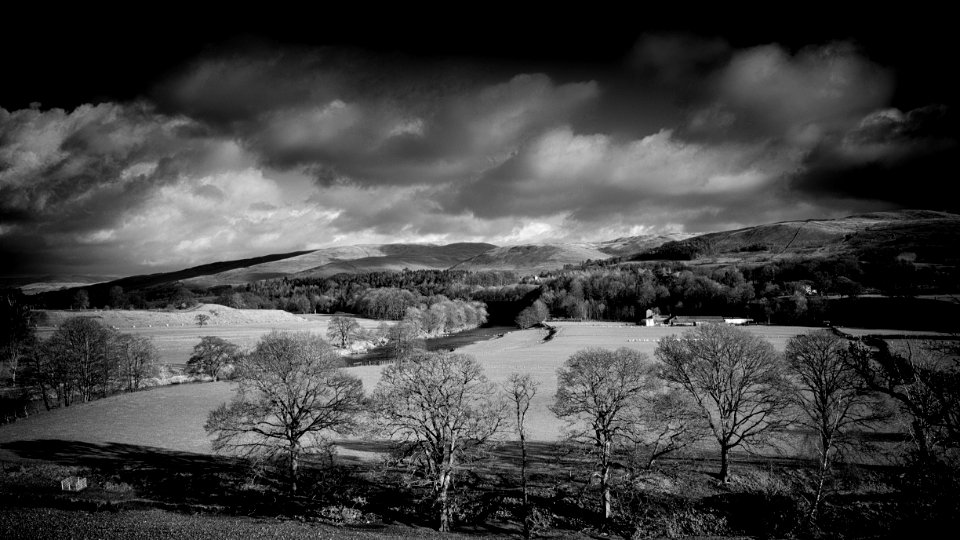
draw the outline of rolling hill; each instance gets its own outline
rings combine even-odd
[[[443,270],[452,268],[463,261],[497,248],[493,245],[484,243],[456,243],[442,246],[411,244],[389,244],[378,246],[378,253],[354,259],[337,259],[296,273],[291,277],[326,277],[340,273],[356,273],[376,271],[391,271],[428,269]]]
[[[492,244],[478,243],[456,243],[447,245],[403,244],[361,245],[326,248],[304,253],[297,256],[192,278],[183,282],[188,285],[203,287],[218,285],[235,285],[263,279],[282,277],[326,277],[340,273],[356,273],[376,271],[398,271],[404,269],[446,269],[460,262],[496,247]]]
[[[670,233],[662,235],[644,235],[628,237],[623,237],[612,240],[599,242],[593,244],[598,250],[610,256],[619,256],[630,255],[650,249],[655,248],[668,242],[684,240],[695,235],[688,233]]]
[[[474,271],[481,270],[511,270],[525,272],[536,272],[561,268],[566,264],[576,264],[588,260],[607,259],[610,255],[600,251],[590,244],[527,244],[514,246],[497,247],[457,264],[453,269]]]
[[[749,262],[782,258],[852,256],[866,260],[888,259],[903,255],[920,263],[957,264],[960,260],[960,215],[943,212],[920,210],[869,213],[837,219],[780,222],[735,230],[705,234],[681,240],[668,242],[641,252],[628,258],[632,260],[680,260],[716,263]]]
[[[211,263],[174,272],[136,276],[84,286],[93,295],[105,296],[110,287],[121,286],[126,292],[179,283],[196,288],[249,283],[257,280],[284,277],[328,277],[336,274],[411,269],[508,270],[530,273],[560,269],[564,266],[615,258],[620,261],[678,260],[709,264],[748,263],[793,258],[821,258],[852,256],[862,260],[891,260],[900,256],[920,264],[960,265],[960,215],[926,209],[862,214],[838,219],[816,219],[782,222],[694,236],[688,234],[644,235],[590,243],[552,243],[500,246],[484,243],[458,243],[446,245],[409,244],[357,245],[271,255],[248,259]],[[73,293],[69,290],[47,292],[67,298]],[[37,293],[44,287],[34,287]]]
[[[521,272],[534,273],[559,269],[566,265],[576,265],[588,260],[604,260],[612,257],[632,254],[659,246],[667,242],[685,239],[693,235],[680,233],[664,235],[645,235],[619,238],[614,240],[584,243],[553,243],[531,244],[497,247],[457,264],[452,268],[472,271],[485,270],[512,270]]]

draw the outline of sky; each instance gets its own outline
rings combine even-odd
[[[951,59],[956,44],[946,16],[924,9],[844,20],[823,13],[729,13],[636,17],[610,10],[547,15],[485,8],[484,13],[377,12],[377,25],[361,10],[308,15],[281,8],[243,18],[224,14],[206,18],[182,8],[115,19],[93,11],[10,12],[0,48],[0,276],[122,276],[172,270],[223,260],[349,244],[487,242],[500,245],[556,241],[581,242],[644,234],[724,230],[783,220],[839,217],[862,212],[915,208],[956,211],[957,89]]]

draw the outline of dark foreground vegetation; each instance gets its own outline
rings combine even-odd
[[[721,484],[715,477],[716,463],[704,454],[664,459],[652,469],[618,470],[627,480],[616,485],[612,521],[604,520],[596,505],[598,484],[585,473],[591,463],[577,448],[559,444],[530,444],[528,466],[530,511],[525,512],[518,477],[519,448],[515,442],[495,447],[474,461],[455,487],[452,512],[454,536],[522,537],[525,514],[532,537],[598,537],[649,538],[703,536],[748,537],[893,538],[934,536],[957,525],[956,476],[909,466],[841,466],[834,475],[835,494],[826,501],[815,528],[806,523],[807,499],[815,482],[816,468],[806,460],[737,458],[730,481]],[[3,463],[0,467],[0,533],[5,538],[67,537],[66,527],[74,537],[121,538],[162,538],[174,533],[183,538],[240,537],[284,538],[299,537],[364,538],[433,536],[436,524],[428,479],[394,462],[357,462],[344,458],[305,470],[305,490],[293,497],[261,470],[231,462],[229,458],[165,453],[156,449],[118,445],[98,446],[66,441],[30,441],[2,448],[25,458],[40,459],[45,463]],[[88,477],[91,488],[76,494],[60,493],[59,480],[70,474]],[[357,442],[348,447],[370,449],[372,443]]]

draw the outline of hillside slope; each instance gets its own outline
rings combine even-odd
[[[453,268],[473,271],[482,270],[509,270],[533,273],[560,269],[567,265],[577,265],[588,260],[604,260],[616,256],[628,255],[659,246],[667,242],[685,239],[692,235],[680,233],[673,233],[664,235],[643,235],[619,238],[607,241],[575,243],[542,243],[497,247],[458,264]]]
[[[661,235],[643,235],[628,237],[623,237],[611,240],[594,243],[593,245],[600,251],[611,256],[620,256],[633,254],[658,247],[668,242],[684,240],[695,235],[688,233],[670,233]]]
[[[452,268],[457,269],[474,271],[481,270],[511,270],[525,272],[537,272],[562,268],[566,264],[578,264],[587,260],[602,260],[612,256],[597,249],[593,244],[583,244],[530,244],[513,246],[497,247],[463,262]]]
[[[896,212],[881,212],[857,215],[838,219],[780,222],[735,230],[705,234],[683,240],[670,242],[634,255],[630,260],[696,260],[708,262],[742,262],[798,257],[826,257],[848,255],[863,259],[881,259],[906,254],[923,263],[954,264],[960,261],[960,215],[943,212],[920,210],[908,210]]]
[[[480,243],[457,243],[442,246],[414,244],[390,244],[379,246],[378,253],[358,258],[338,258],[296,273],[290,277],[326,277],[340,273],[357,273],[379,271],[400,271],[404,269],[417,270],[445,270],[456,266],[462,262],[498,248],[492,244]]]

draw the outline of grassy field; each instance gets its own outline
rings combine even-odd
[[[161,448],[177,451],[200,453],[212,453],[210,442],[203,428],[208,412],[233,396],[234,384],[225,382],[165,386],[134,393],[128,393],[35,415],[12,424],[0,426],[0,460],[12,458],[7,447],[12,442],[30,440],[73,441],[95,444],[116,443]]]
[[[0,428],[0,448],[13,441],[32,439],[70,440],[91,443],[119,443],[162,448],[185,452],[210,453],[210,442],[203,428],[208,411],[233,397],[234,384],[225,382],[168,386],[130,394],[124,394],[39,415]],[[655,327],[649,328],[632,325],[558,322],[556,335],[546,342],[547,330],[533,329],[508,333],[503,337],[462,347],[460,351],[474,356],[484,365],[487,376],[495,383],[502,384],[512,372],[531,373],[541,384],[528,416],[531,440],[554,441],[563,435],[563,424],[548,410],[556,390],[556,370],[574,352],[587,347],[632,348],[652,356],[658,340],[664,336],[678,333],[676,328]],[[325,315],[274,326],[267,324],[226,325],[206,327],[144,327],[122,329],[153,337],[167,362],[183,362],[201,335],[215,334],[244,345],[252,345],[259,336],[273,328],[324,332],[326,327]],[[747,328],[769,340],[781,351],[790,337],[810,330],[802,327],[757,327]],[[383,366],[359,366],[348,370],[362,379],[366,390],[370,392],[378,382]],[[364,325],[372,325],[375,321],[364,321]]]
[[[68,318],[80,316],[93,317],[105,324],[125,333],[141,335],[152,339],[160,354],[161,363],[179,366],[184,365],[202,336],[214,335],[225,339],[245,348],[254,346],[261,336],[273,330],[304,332],[325,335],[331,315],[296,315],[280,310],[239,310],[215,304],[202,304],[191,309],[171,311],[125,310],[44,311],[45,321],[38,329],[38,334],[41,338],[49,336],[56,325]],[[380,322],[357,317],[358,323],[365,329],[374,329]],[[195,316],[202,313],[210,317],[209,323],[203,327],[197,326]]]
[[[219,382],[164,386],[38,414],[0,428],[0,498],[24,505],[24,512],[0,513],[0,532],[49,523],[102,537],[129,530],[128,520],[152,519],[160,523],[175,522],[183,537],[211,537],[212,531],[270,537],[280,529],[260,529],[257,521],[220,514],[238,508],[238,515],[287,514],[284,506],[260,491],[230,460],[212,455],[210,440],[203,428],[208,412],[234,396],[235,383]],[[465,346],[459,350],[477,357],[491,380],[501,385],[511,372],[532,373],[542,384],[527,419],[530,430],[530,476],[533,501],[554,513],[549,537],[598,538],[584,509],[595,502],[587,458],[558,443],[565,426],[548,411],[556,389],[556,369],[573,353],[585,347],[628,347],[652,356],[658,340],[679,330],[603,323],[556,323],[556,334],[547,342],[548,330],[536,329],[506,333],[503,337]],[[642,473],[635,493],[642,498],[630,503],[626,491],[621,495],[624,504],[638,504],[648,531],[672,530],[670,523],[700,525],[702,517],[730,511],[729,531],[758,537],[790,530],[778,507],[753,508],[753,504],[784,501],[810,482],[809,453],[796,444],[800,436],[786,433],[780,448],[757,455],[733,452],[732,483],[720,486],[713,475],[717,468],[716,450],[710,441],[684,455],[662,461],[657,470]],[[336,499],[338,493],[364,493],[362,507],[379,514],[374,529],[340,529],[287,522],[281,537],[319,536],[342,537],[420,537],[428,532],[429,521],[417,502],[426,488],[410,479],[402,469],[383,468],[384,441],[351,440],[338,443],[344,479],[331,475],[316,491]],[[495,508],[513,508],[518,452],[515,441],[499,445],[462,480],[476,505],[485,500]],[[887,497],[894,473],[875,468],[876,458],[865,468],[847,467],[837,472],[848,493]],[[82,520],[83,512],[33,509],[48,506],[47,498],[82,509],[76,504],[105,498],[128,506],[116,507],[102,525]],[[472,534],[517,536],[519,523],[506,509],[490,517],[491,527],[459,529]],[[58,479],[68,474],[90,475],[94,486],[74,502],[58,492]],[[811,330],[803,327],[747,327],[782,351],[790,337]],[[383,368],[377,365],[349,368],[372,392]],[[843,524],[852,516],[865,523],[856,505],[845,511],[840,503],[833,520]],[[181,335],[186,327],[147,328],[151,331]],[[143,529],[141,537],[165,537],[169,530]],[[208,520],[181,517],[199,512],[213,516]],[[311,317],[305,324],[324,325],[323,317]],[[219,335],[230,326],[208,327]],[[165,510],[140,510],[156,503]],[[756,515],[764,517],[760,525],[752,525]],[[881,532],[888,522],[878,521]]]
[[[484,366],[486,374],[494,383],[503,384],[512,372],[529,373],[541,384],[529,410],[530,439],[535,440],[554,440],[561,436],[563,424],[548,410],[556,390],[556,372],[566,359],[579,350],[589,347],[617,348],[624,347],[637,350],[650,356],[651,360],[659,339],[665,336],[682,333],[681,329],[666,327],[647,327],[610,323],[558,322],[552,324],[558,331],[550,341],[543,341],[548,332],[542,328],[508,333],[504,337],[463,347],[457,351],[472,355]],[[805,327],[767,326],[750,326],[747,330],[771,341],[777,350],[783,351],[790,337],[812,330]],[[369,389],[376,385],[383,367],[379,366],[361,366],[350,369],[363,380],[365,388]]]

